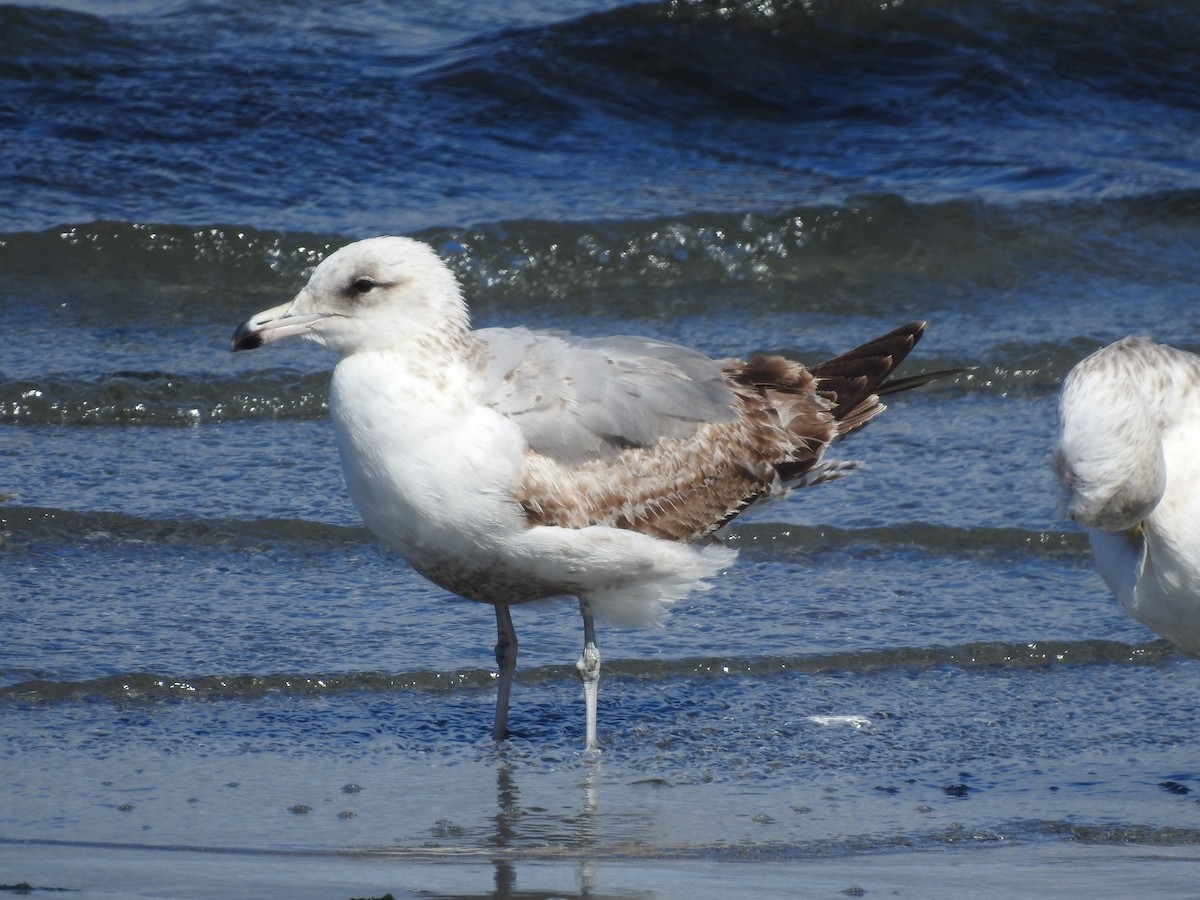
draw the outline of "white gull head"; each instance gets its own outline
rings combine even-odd
[[[336,350],[343,357],[361,351],[397,349],[418,344],[458,345],[466,338],[469,316],[459,286],[451,271],[428,245],[406,237],[386,236],[359,241],[335,251],[314,269],[306,286],[290,301],[255,315],[238,328],[232,340],[232,350],[252,349],[295,334]]]

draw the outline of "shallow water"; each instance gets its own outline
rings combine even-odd
[[[995,888],[1058,894],[1134,882],[1176,890],[1200,843],[1195,716],[1200,663],[1180,656],[1122,613],[1093,571],[1085,538],[1063,520],[1048,462],[1057,387],[1073,363],[1100,345],[1134,331],[1195,350],[1200,212],[1195,71],[1200,19],[1187,5],[910,3],[602,3],[269,5],[147,1],[0,6],[0,186],[0,305],[7,337],[0,366],[0,744],[0,883],[84,889],[85,862],[107,851],[112,895],[133,894],[201,851],[272,885],[280,853],[334,891],[511,895],[518,890],[632,896],[787,894],[799,865],[825,895],[855,886],[924,895],[906,860],[939,861],[948,895],[973,887],[954,867],[981,866]],[[601,755],[583,755],[578,613],[568,603],[517,609],[521,650],[509,743],[487,738],[494,695],[492,611],[442,594],[373,542],[345,496],[324,404],[331,358],[298,343],[230,356],[231,330],[250,313],[286,299],[331,247],[384,230],[429,239],[460,276],[477,323],[655,335],[723,356],[782,349],[814,363],[916,317],[931,323],[905,372],[969,365],[969,373],[892,399],[887,414],[838,449],[863,470],[738,519],[724,535],[741,558],[708,592],[678,603],[658,630],[602,629]],[[197,896],[231,892],[211,874],[191,884]],[[682,866],[673,881],[638,860]]]

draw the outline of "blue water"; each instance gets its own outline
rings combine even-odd
[[[1063,519],[1048,462],[1057,387],[1072,364],[1102,344],[1135,332],[1197,351],[1200,220],[1200,15],[1191,4],[1088,2],[758,2],[276,3],[86,1],[0,5],[0,621],[0,883],[85,890],[85,883],[23,868],[35,848],[83,860],[86,847],[357,854],[371,860],[463,859],[461,894],[482,862],[491,896],[508,896],[546,861],[569,858],[588,872],[636,859],[795,864],[1020,847],[1140,848],[1129,877],[1153,887],[1161,856],[1200,857],[1196,721],[1200,663],[1180,656],[1123,613],[1093,571],[1085,538]],[[429,240],[460,277],[476,323],[654,335],[724,357],[777,349],[814,363],[918,317],[930,325],[904,372],[972,366],[968,373],[892,399],[888,413],[838,449],[863,471],[737,519],[725,537],[742,555],[711,591],[677,604],[661,630],[602,630],[601,758],[583,756],[578,613],[568,604],[517,609],[521,648],[509,743],[488,739],[494,684],[492,610],[444,595],[372,541],[345,496],[324,404],[331,358],[300,343],[230,356],[229,334],[248,314],[286,300],[329,249],[380,232]],[[1044,894],[1098,890],[1086,867],[1045,871]],[[587,896],[595,873],[554,885],[558,894]],[[434,888],[385,878],[380,893]]]

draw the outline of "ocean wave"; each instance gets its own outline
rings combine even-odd
[[[969,291],[999,290],[1030,278],[1040,283],[1084,271],[1093,277],[1200,280],[1200,265],[1190,251],[1200,219],[1200,192],[1191,189],[1137,197],[996,205],[970,199],[917,204],[889,194],[855,195],[836,205],[790,205],[771,211],[712,212],[631,220],[549,221],[498,221],[469,227],[426,229],[410,233],[433,244],[460,278],[477,315],[486,314],[519,297],[526,309],[544,303],[576,313],[629,311],[648,292],[676,292],[692,311],[728,301],[729,286],[770,286],[772,292],[756,297],[756,304],[792,305],[791,290],[802,291],[810,310],[847,313],[855,302],[879,303],[872,291],[848,292],[846,286],[887,279],[898,294],[932,284],[969,306]],[[327,253],[351,239],[337,234],[312,235],[230,226],[92,222],[39,231],[0,234],[0,265],[7,295],[22,301],[86,303],[91,316],[159,322],[177,316],[185,303],[198,303],[231,316],[283,299]],[[1170,271],[1145,266],[1148,258],[1172,259]]]
[[[0,233],[0,265],[7,293],[36,300],[86,303],[99,314],[110,311],[151,323],[176,315],[180,304],[195,301],[253,303],[256,297],[275,297],[281,277],[297,279],[333,249],[332,238],[221,225],[198,227],[123,221],[96,221],[58,226],[40,231]]]
[[[996,669],[1039,669],[1051,666],[1109,665],[1157,665],[1176,658],[1178,653],[1164,640],[1138,644],[1101,640],[1082,641],[978,642],[946,647],[905,647],[882,650],[859,650],[789,657],[612,660],[605,663],[605,678],[657,681],[672,679],[790,678],[796,675],[867,675],[889,670],[919,670],[948,667],[969,671]],[[0,703],[47,704],[96,701],[115,702],[159,702],[185,700],[257,700],[269,695],[334,695],[349,692],[402,692],[439,693],[456,690],[494,690],[494,673],[486,668],[451,672],[423,671],[396,673],[251,674],[186,676],[144,672],[120,673],[80,680],[33,677],[11,683],[13,673],[0,672],[0,678],[10,683],[0,687]],[[564,664],[520,669],[514,678],[521,685],[541,684],[574,677],[573,667]]]
[[[0,5],[0,122],[10,139],[0,172],[12,199],[0,215],[0,227],[36,227],[97,216],[183,222],[235,222],[354,233],[529,218],[556,220],[775,207],[798,201],[836,203],[853,191],[892,192],[912,199],[1134,196],[1199,183],[1192,141],[1200,22],[1187,5],[1099,0],[997,4],[985,0],[677,2],[571,4],[556,18],[542,10],[524,16],[470,11],[438,27],[421,11],[367,0],[349,17],[314,9],[301,18],[276,5],[184,4],[170,14],[139,11],[100,15]]]
[[[732,526],[726,540],[752,558],[784,554],[790,556],[827,552],[832,549],[878,549],[890,551],[903,547],[925,554],[949,557],[1016,554],[1044,557],[1080,557],[1089,553],[1086,535],[1075,531],[1033,531],[1019,528],[955,527],[924,523],[908,523],[867,528],[845,529],[827,525],[800,525],[762,522]]]
[[[1163,87],[1166,101],[1195,109],[1196,95],[1179,84],[1181,70],[1196,63],[1200,23],[1186,10],[1152,3],[1120,4],[1104,0],[1001,5],[980,0],[905,0],[883,3],[860,0],[662,0],[610,9],[563,21],[482,35],[465,44],[452,62],[424,77],[428,84],[506,102],[517,96],[542,112],[566,116],[593,103],[660,119],[664,115],[694,128],[696,115],[747,118],[812,117],[910,124],[937,111],[967,118],[984,109],[1001,114],[1030,111],[1048,102],[1064,102],[1064,83],[1141,98]]]
[[[147,543],[159,545],[220,546],[228,548],[278,546],[318,546],[335,547],[373,542],[368,530],[299,519],[157,519],[110,511],[79,511],[5,504],[0,496],[0,542],[11,550],[52,541],[73,545],[82,540],[92,543]],[[914,523],[850,529],[827,525],[803,525],[775,522],[734,523],[721,534],[724,541],[756,560],[785,554],[790,558],[842,549],[894,551],[902,547],[926,555],[947,557],[1013,555],[1082,558],[1089,553],[1086,535],[1076,531],[1033,531],[1017,528],[959,527]]]
[[[114,426],[127,425],[185,426],[250,419],[280,419],[303,420],[327,417],[328,376],[285,372],[259,373],[252,379],[220,377],[199,378],[155,372],[116,372],[88,379],[53,376],[0,382],[0,423],[30,425],[44,424]]]
[[[81,541],[92,544],[152,544],[160,546],[217,546],[235,550],[247,547],[289,546],[295,548],[306,546],[337,547],[367,543],[373,540],[365,528],[346,527],[299,519],[263,519],[247,520],[221,519],[193,520],[148,518],[115,511],[86,511],[7,505],[0,502],[0,544],[11,552],[52,542],[76,547]]]

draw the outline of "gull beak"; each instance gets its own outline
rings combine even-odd
[[[231,342],[231,351],[255,349],[271,342],[294,335],[309,332],[315,324],[329,317],[327,313],[292,313],[297,300],[293,300],[281,305],[258,313],[243,323],[236,329]]]

